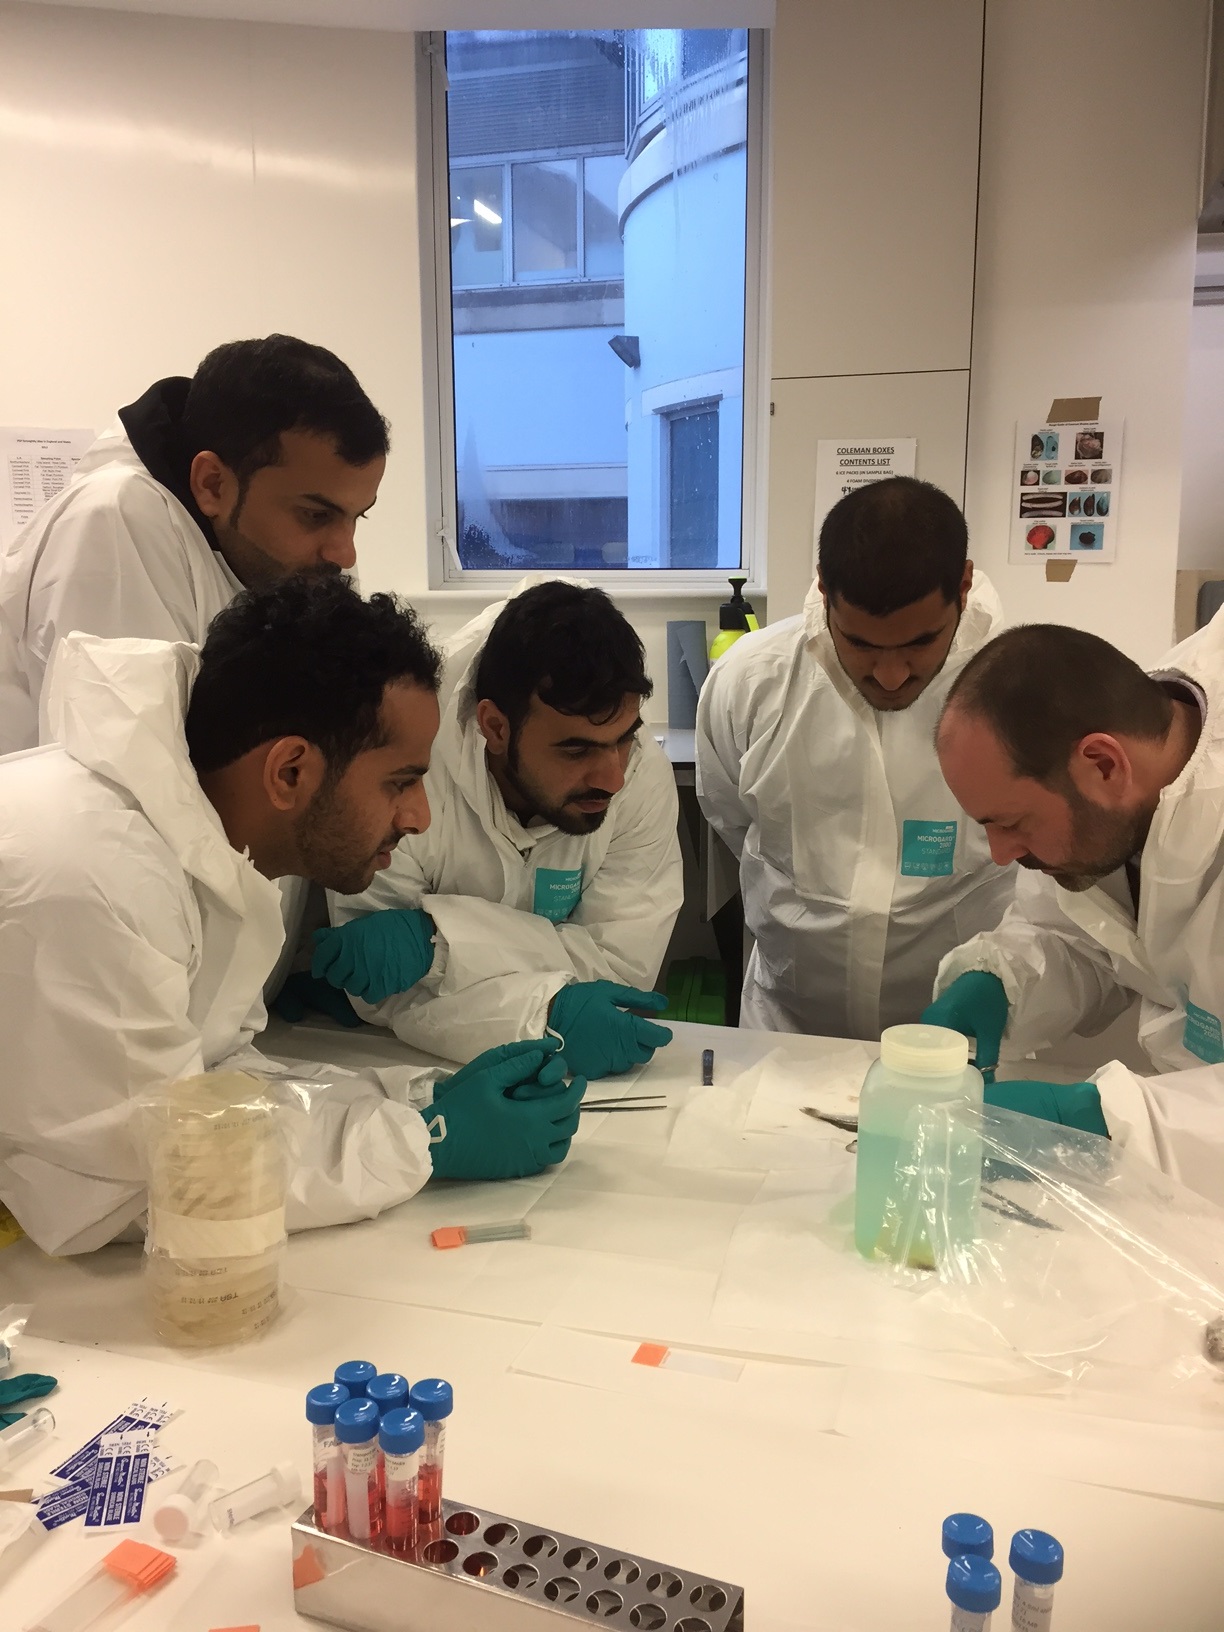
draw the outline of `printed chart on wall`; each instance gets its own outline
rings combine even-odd
[[[97,437],[94,430],[0,427],[0,547],[6,546],[21,528],[46,501],[56,496],[69,482],[82,455]]]
[[[857,488],[895,476],[913,476],[916,470],[917,440],[913,438],[899,438],[859,440],[845,438],[817,441],[817,456],[813,548],[814,571],[816,547],[824,518],[836,502]]]
[[[1095,417],[1062,422],[1055,414],[1048,422],[1022,421],[1017,426],[1009,559],[1109,563],[1115,560],[1124,421]]]

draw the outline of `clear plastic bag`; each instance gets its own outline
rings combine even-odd
[[[12,1364],[12,1351],[25,1327],[34,1306],[26,1304],[9,1304],[0,1309],[0,1376],[8,1371]]]
[[[292,1110],[296,1102],[288,1085],[269,1082],[244,1071],[219,1071],[167,1084],[137,1102],[135,1123],[145,1159],[149,1198],[145,1267],[153,1322],[159,1338],[182,1347],[244,1342],[266,1327],[279,1312],[281,1271],[285,1242],[285,1205],[293,1157]]]
[[[880,1246],[903,1281],[937,1276],[944,1307],[992,1334],[995,1341],[1045,1372],[1116,1393],[1197,1390],[1222,1405],[1224,1330],[1214,1325],[1224,1314],[1224,1212],[1109,1140],[1002,1110],[954,1104],[915,1112],[907,1158],[898,1165]],[[962,1225],[967,1212],[977,1221],[968,1233]]]

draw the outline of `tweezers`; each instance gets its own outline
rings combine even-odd
[[[601,1112],[620,1111],[647,1111],[667,1108],[666,1097],[659,1095],[643,1095],[601,1099],[590,1099],[582,1101],[579,1106],[579,1111],[597,1111]]]
[[[1061,1226],[1032,1212],[1011,1198],[984,1184],[981,1191],[983,1207],[999,1216],[1045,1230],[1060,1230]],[[857,1133],[859,1124],[857,1118],[826,1113],[813,1107],[801,1107],[803,1113],[846,1132]]]

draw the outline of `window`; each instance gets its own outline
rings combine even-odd
[[[717,406],[706,405],[667,416],[668,451],[667,482],[669,565],[676,567],[703,567],[718,563],[719,467],[719,416]]]
[[[431,225],[439,415],[434,436],[436,535],[444,542],[430,580],[442,584],[537,568],[630,574],[692,585],[753,567],[761,418],[758,403],[761,73],[759,36],[746,30],[625,29],[578,32],[478,30],[423,36],[422,108],[433,150],[433,191],[424,204]]]

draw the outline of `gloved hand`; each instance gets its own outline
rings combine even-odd
[[[296,971],[287,977],[278,995],[271,1005],[272,1012],[288,1023],[298,1023],[305,1019],[308,1013],[319,1012],[348,1028],[362,1027],[365,1023],[356,1013],[344,992],[305,971]]]
[[[528,1177],[564,1159],[579,1122],[579,1104],[586,1090],[585,1078],[577,1077],[565,1085],[566,1062],[556,1050],[555,1039],[512,1043],[486,1052],[434,1087],[434,1102],[420,1113],[430,1127],[434,1177],[491,1180]]]
[[[659,993],[620,986],[605,980],[567,985],[553,998],[548,1024],[561,1035],[563,1052],[571,1070],[593,1080],[650,1062],[654,1051],[672,1040],[672,1030],[626,1011],[640,1009],[658,1012],[667,1007],[667,998]]]
[[[1008,1020],[1009,1006],[1004,986],[996,975],[983,971],[971,971],[957,977],[945,991],[928,1006],[921,1016],[921,1023],[941,1026],[962,1033],[976,1041],[976,1064],[988,1083],[992,1082],[1002,1039]]]
[[[1097,1085],[1087,1082],[1064,1084],[1025,1079],[990,1083],[985,1088],[984,1101],[987,1105],[1109,1138],[1110,1134],[1103,1112]]]
[[[373,1005],[409,989],[428,973],[435,952],[431,941],[436,928],[428,914],[419,909],[387,909],[356,918],[341,926],[321,929],[315,933],[311,974]]]

